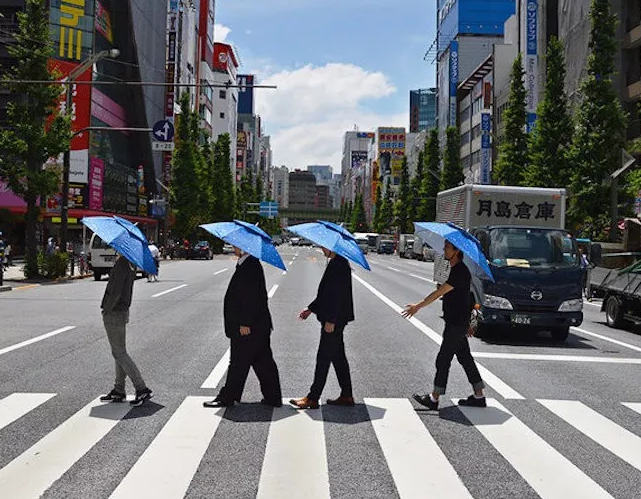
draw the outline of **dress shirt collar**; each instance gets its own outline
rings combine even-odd
[[[238,259],[237,266],[237,267],[243,264],[247,259],[250,256],[249,253],[245,253]]]

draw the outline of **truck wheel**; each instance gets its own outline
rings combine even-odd
[[[96,281],[100,281],[102,276],[102,273],[98,272],[99,271],[94,271],[94,280]]]
[[[623,324],[624,320],[623,319],[624,311],[623,306],[620,300],[615,296],[610,296],[607,300],[605,308],[606,316],[606,322],[609,327],[614,328],[620,328]]]
[[[552,337],[555,341],[563,342],[566,341],[569,335],[569,327],[558,327],[553,329],[552,329],[551,333]]]

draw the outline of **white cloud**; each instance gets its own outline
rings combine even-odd
[[[214,24],[214,36],[215,42],[225,43],[229,34],[231,33],[232,29],[224,25],[220,24]]]
[[[353,130],[355,124],[363,131],[373,130],[379,126],[406,126],[407,114],[380,114],[367,109],[367,102],[384,98],[396,93],[396,89],[383,73],[367,71],[357,65],[331,63],[320,67],[308,65],[295,70],[284,70],[263,79],[259,83],[278,85],[278,90],[256,90],[256,104],[267,130],[271,134],[275,165],[284,164],[291,168],[303,168],[310,164],[331,164],[336,172],[340,172],[343,136],[346,131]]]

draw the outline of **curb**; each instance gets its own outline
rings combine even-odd
[[[5,286],[0,286],[0,292],[11,291],[13,289],[12,286],[4,285]]]

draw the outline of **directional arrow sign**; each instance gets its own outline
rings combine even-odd
[[[174,127],[172,123],[168,120],[160,120],[154,124],[153,129],[153,134],[155,139],[159,141],[165,142],[169,142],[173,141],[174,135]]]

